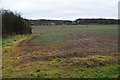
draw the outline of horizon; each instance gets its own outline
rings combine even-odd
[[[109,19],[118,20],[118,17],[117,19],[113,18],[77,18],[73,20],[71,20],[65,19],[65,21],[69,20],[67,21],[73,21],[79,19]],[[27,19],[29,20],[63,20],[61,19]],[[26,19],[28,18],[24,18]]]

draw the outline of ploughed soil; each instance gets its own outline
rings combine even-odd
[[[44,61],[51,60],[55,58],[64,58],[81,57],[85,57],[91,55],[112,55],[116,53],[117,53],[118,41],[117,37],[119,36],[115,35],[73,35],[76,36],[72,39],[68,40],[68,41],[73,44],[66,44],[62,45],[46,43],[46,44],[37,45],[31,44],[31,40],[38,39],[38,36],[36,36],[31,39],[24,40],[21,42],[20,43],[17,47],[19,48],[19,55],[16,56],[23,62],[21,63],[25,63],[39,61]]]

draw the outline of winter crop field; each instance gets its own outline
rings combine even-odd
[[[3,77],[6,78],[10,77],[19,78],[71,78],[117,78],[118,76],[118,67],[120,67],[118,64],[118,59],[120,55],[118,53],[118,25],[63,25],[57,26],[32,26],[32,34],[30,35],[22,35],[9,38],[3,39]]]

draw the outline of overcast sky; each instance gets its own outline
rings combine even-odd
[[[10,10],[19,12],[23,15],[21,16],[28,19],[57,19],[61,20],[59,19],[66,20],[74,20],[78,18],[113,18],[117,19],[118,17],[118,3],[120,0],[0,0],[0,7],[6,9],[10,9]]]

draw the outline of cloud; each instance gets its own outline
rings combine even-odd
[[[21,12],[23,17],[30,19],[40,19],[38,18],[47,19],[69,19],[73,20],[77,18],[117,18],[118,16],[118,1],[120,0],[99,0],[101,1],[93,0],[88,0],[90,1],[86,0],[3,0],[0,2],[1,8],[10,9],[14,11],[16,11]]]

